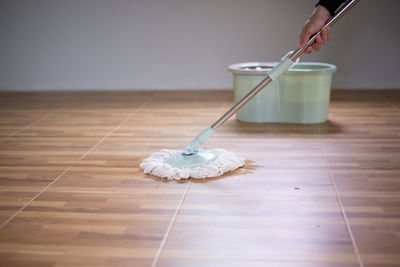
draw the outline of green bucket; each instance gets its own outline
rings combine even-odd
[[[330,96],[332,75],[336,70],[336,66],[327,63],[307,62],[300,62],[280,76],[278,80],[272,82],[260,92],[241,109],[237,112],[236,116],[239,121],[258,123],[293,123],[308,124],[319,123],[327,121]],[[251,62],[230,65],[228,68],[233,74],[234,80],[234,93],[236,103],[261,81],[265,78],[266,74],[278,63],[275,62]]]

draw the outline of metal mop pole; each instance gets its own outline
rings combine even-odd
[[[289,55],[284,57],[280,63],[271,70],[265,78],[255,87],[250,91],[230,109],[216,121],[210,126],[205,129],[197,135],[194,139],[186,148],[184,153],[188,155],[193,153],[213,135],[215,129],[222,125],[225,122],[234,114],[271,82],[276,79],[292,65],[296,62],[296,61],[304,52],[306,48],[313,44],[316,39],[317,35],[321,35],[321,31],[314,34],[303,48],[299,48]],[[331,27],[343,16],[355,5],[361,0],[349,0],[336,12],[334,16],[329,19],[325,25],[325,27]]]
[[[230,109],[209,127],[214,130],[220,126],[233,115],[249,101],[255,96],[273,80],[271,78],[268,74],[265,79],[262,81],[247,94]],[[361,0],[351,0],[346,3],[343,7],[339,9],[333,17],[331,17],[325,25],[325,27],[331,27],[344,15],[356,4]],[[313,44],[316,39],[317,35],[321,34],[321,31],[314,34],[303,48],[299,48],[294,51],[290,56],[290,60],[294,63],[304,52],[306,48]]]

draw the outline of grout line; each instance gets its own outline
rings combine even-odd
[[[9,218],[2,224],[0,225],[0,229],[1,229],[15,217],[29,205],[36,199],[53,184],[63,176],[69,169],[73,167],[76,162],[75,162],[70,166],[68,167],[60,174],[50,183],[44,188],[35,196],[22,207]]]
[[[147,99],[125,119],[111,131],[107,134],[100,140],[91,148],[83,155],[78,159],[80,160],[84,158],[99,145],[106,139],[116,131],[124,124],[130,119],[139,111],[142,109],[145,104],[146,104],[158,94],[156,93],[155,93]]]
[[[191,185],[191,182],[189,181],[184,193],[178,205],[165,233],[163,238],[157,251],[153,261],[151,265],[151,267],[156,267],[156,265],[157,265],[162,251],[170,234],[182,205],[187,195]]]
[[[34,121],[11,134],[4,138],[0,140],[0,144],[1,143],[4,141],[5,141],[11,137],[16,135],[21,132],[37,123],[43,120],[56,112],[57,111],[52,111],[41,118],[37,120]]]
[[[127,121],[136,113],[136,111],[132,113],[119,124],[112,130],[108,133],[93,146],[78,159],[81,160],[84,158],[100,144],[107,138],[111,135],[117,130]]]
[[[389,102],[389,103],[393,109],[397,112],[399,112],[400,111],[393,103]]]
[[[68,167],[50,183],[37,194],[29,201],[2,224],[0,225],[0,229],[1,229],[14,218],[28,206],[44,192],[49,188],[57,181],[70,169],[79,161],[85,157],[91,151],[98,145],[119,128],[130,118],[138,111],[156,95],[158,93],[155,93],[146,100],[137,108],[125,119],[123,121],[107,134],[98,142],[92,147],[82,156],[72,164]],[[46,116],[41,119],[43,119],[48,116],[55,112],[51,112]],[[37,122],[41,120],[36,121]]]
[[[388,104],[397,112],[400,112],[400,109],[395,106],[391,101],[391,98],[389,96],[385,95],[384,97],[386,101],[387,99]]]
[[[354,252],[359,263],[359,267],[364,267],[364,264],[360,255],[360,253],[354,236],[351,229],[350,224],[345,212],[342,202],[340,198],[334,178],[331,170],[330,165],[323,149],[319,135],[319,131],[317,131],[316,134],[317,139],[319,147],[325,162],[332,185],[334,189],[337,202],[342,214],[348,233],[351,240]],[[317,126],[314,126],[314,130]]]

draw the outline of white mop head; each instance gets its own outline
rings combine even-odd
[[[145,173],[157,176],[163,178],[174,179],[176,180],[192,178],[199,179],[220,176],[225,173],[236,169],[243,166],[245,162],[245,159],[234,154],[224,149],[213,149],[218,153],[218,157],[213,161],[207,164],[191,168],[178,168],[170,165],[164,162],[165,160],[182,151],[164,149],[151,155],[151,156],[143,160],[139,167],[143,169]]]

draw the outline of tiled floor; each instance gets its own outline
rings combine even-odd
[[[213,122],[232,105],[232,94],[227,91],[181,91],[155,92],[80,92],[40,93],[0,93],[0,261],[2,266],[257,266],[400,266],[400,91],[334,91],[330,108],[329,121],[318,125],[252,124],[229,120],[205,146],[225,148],[247,158],[246,165],[242,168],[218,178],[206,180],[168,181],[146,175],[137,167],[142,159],[163,148],[181,149],[202,129]]]

